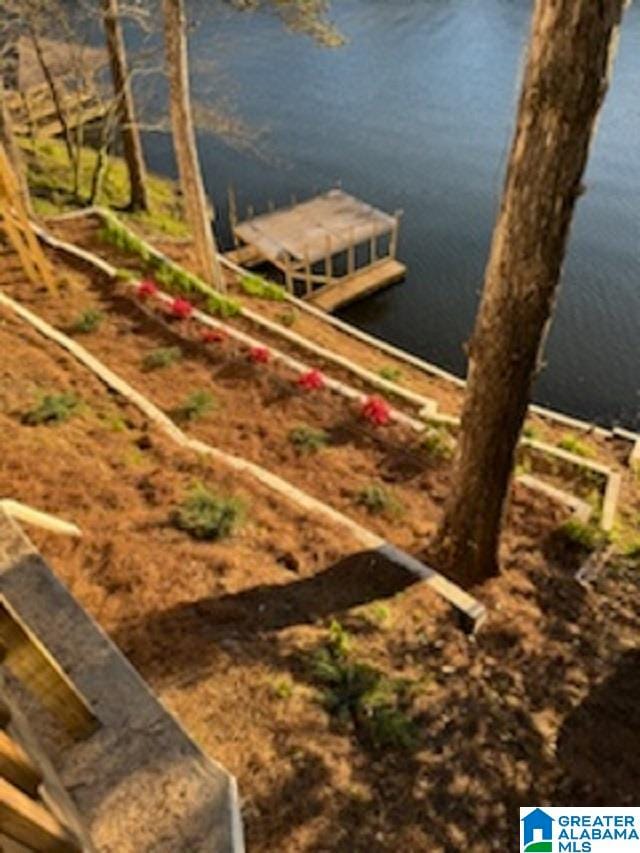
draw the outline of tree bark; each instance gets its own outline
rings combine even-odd
[[[582,190],[581,182],[598,113],[606,93],[615,38],[627,0],[536,0],[531,38],[500,211],[494,231],[481,302],[469,348],[469,371],[452,486],[432,549],[433,562],[465,584],[480,582],[498,571],[498,543],[517,445],[553,309],[575,203]]]
[[[190,98],[188,68],[186,23],[183,0],[163,0],[165,36],[165,59],[170,88],[170,111],[174,146],[187,219],[192,231],[199,273],[204,280],[222,290],[223,282],[210,220],[198,157]]]
[[[128,72],[124,39],[119,14],[118,0],[102,0],[103,18],[112,79],[119,115],[124,157],[130,180],[130,209],[135,210],[149,210],[146,170],[142,145],[136,118],[134,100]]]

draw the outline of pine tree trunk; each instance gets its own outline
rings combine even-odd
[[[206,281],[219,289],[223,289],[223,281],[207,207],[206,198],[199,164],[189,91],[186,25],[183,0],[163,0],[165,35],[165,59],[170,88],[170,108],[173,139],[187,219],[192,231],[198,266],[199,275]]]
[[[581,183],[596,118],[606,92],[613,48],[626,0],[537,0],[517,119],[500,210],[494,233],[481,302],[469,349],[469,370],[453,483],[431,553],[436,565],[467,584],[478,582],[497,572],[499,536],[518,442],[553,309],[576,199],[582,191]]]
[[[133,95],[128,72],[124,39],[119,14],[118,0],[102,0],[104,28],[114,91],[118,106],[124,157],[130,180],[130,209],[135,210],[149,210],[146,171],[143,150],[136,118]]]

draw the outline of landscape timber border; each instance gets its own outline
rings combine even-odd
[[[90,840],[87,850],[117,849],[126,853],[147,849],[155,826],[163,838],[163,847],[179,853],[244,853],[244,843],[236,778],[221,765],[203,753],[168,712],[126,658],[62,584],[16,522],[0,510],[0,606],[17,644],[16,654],[23,661],[26,653],[41,661],[38,678],[30,679],[25,667],[14,675],[24,689],[14,694],[9,684],[4,685],[24,718],[34,720],[62,680],[69,685],[90,714],[93,725],[82,732],[74,731],[52,764],[59,794],[63,792],[73,819],[72,827]],[[59,706],[58,724],[69,731],[65,706]],[[11,647],[3,664],[11,674]],[[134,811],[131,806],[136,801],[140,807]]]
[[[117,269],[103,259],[93,253],[49,235],[45,230],[40,235],[52,246],[97,267],[111,279],[117,279]],[[444,418],[459,423],[453,416],[435,415],[436,401],[416,395],[420,403],[428,403],[420,412],[421,419],[417,420],[395,409],[391,413],[392,418],[420,434],[425,430],[425,420]],[[581,506],[579,499],[562,490],[552,488],[536,477],[530,476],[526,483],[526,488],[539,492],[569,508],[576,518],[584,516],[583,510],[576,511],[575,500]],[[204,324],[216,329],[223,329],[228,336],[251,347],[262,345],[262,341],[252,337],[219,319],[197,310],[193,316]],[[349,400],[364,402],[367,395],[337,380],[325,377],[326,386]],[[301,375],[309,370],[308,366],[272,347],[270,351],[273,356]],[[180,265],[169,259],[145,240],[140,238],[140,242],[148,253],[168,263],[175,269],[183,269]],[[281,334],[286,331],[257,314],[242,308],[240,314],[248,319],[257,318],[273,327],[275,331]],[[158,298],[168,304],[173,298],[159,290]],[[115,219],[110,213],[101,212],[106,222]],[[295,336],[303,347],[308,343],[306,339]],[[354,368],[359,367],[348,360],[341,360]],[[399,389],[394,383],[389,382],[385,383]],[[576,456],[575,460],[580,463],[582,458]],[[137,286],[129,282],[129,286]]]
[[[466,380],[436,365],[370,334],[288,293],[283,288],[283,300],[353,338],[357,339],[414,367],[429,375],[434,376],[461,388],[466,387]],[[640,468],[640,433],[618,427],[610,429],[533,403],[529,407],[530,412],[552,422],[584,432],[596,434],[606,438],[619,438],[631,444],[630,466]],[[91,206],[86,208],[61,214],[53,218],[61,221],[95,215],[105,221],[110,217],[116,218],[114,214],[98,206]],[[217,256],[221,264],[231,271],[242,276],[249,276],[255,273],[228,259],[223,253]],[[401,397],[406,390],[391,380],[385,380],[373,374],[379,386]],[[424,397],[427,408],[426,417],[431,416],[433,399]],[[162,256],[161,252],[136,234],[155,254]],[[48,232],[38,229],[40,237],[46,242]],[[172,241],[177,244],[187,244],[189,240],[180,239]],[[442,420],[455,417],[441,414]]]
[[[455,611],[464,630],[470,633],[475,632],[485,620],[487,613],[484,605],[460,587],[438,572],[328,505],[306,493],[261,466],[197,440],[189,438],[166,414],[76,342],[10,297],[0,292],[0,306],[7,308],[38,331],[42,335],[62,347],[96,376],[108,387],[138,408],[171,439],[180,446],[195,453],[215,459],[233,470],[244,472],[297,507],[347,529],[364,548],[378,553],[394,565],[406,571],[446,601]]]
[[[610,469],[549,445],[523,438],[521,444],[536,444],[538,451],[562,458],[577,467],[594,471],[605,477],[607,482],[603,502],[608,511],[601,514],[600,522],[603,529],[608,530],[612,528],[616,512],[619,487],[608,490],[609,485],[616,486],[615,480],[609,478]],[[425,422],[444,423],[453,428],[459,427],[459,418],[437,413],[437,401],[409,392],[416,402],[426,403],[419,411],[420,421],[396,409],[391,410],[391,418],[419,433],[424,430]],[[51,246],[98,268],[111,279],[117,279],[117,269],[106,261],[93,253],[52,236],[45,229],[37,228],[38,236]],[[113,221],[138,240],[148,254],[154,256],[178,270],[183,270],[182,266],[167,257],[146,240],[140,238],[112,214],[100,208],[93,208],[92,212],[106,222]],[[229,336],[250,346],[260,346],[263,342],[199,310],[193,314],[199,321],[214,328],[223,329]],[[255,312],[241,307],[240,315],[264,325],[284,337],[295,338],[295,342],[304,348],[310,349],[308,340],[273,323]],[[527,487],[532,490],[536,490],[572,509],[571,502],[567,500],[569,493],[556,489],[545,488],[546,483],[535,477],[529,477]],[[349,400],[364,402],[366,395],[352,387],[326,376],[326,386]],[[308,366],[274,348],[270,348],[272,355],[295,371],[301,374],[309,370]],[[349,360],[339,357],[341,363],[346,365],[356,373],[368,373]],[[393,392],[404,390],[394,382],[385,380],[385,385],[390,386]],[[168,302],[172,297],[160,292],[160,298]],[[77,213],[65,218],[77,218]],[[369,374],[376,380],[375,374]]]

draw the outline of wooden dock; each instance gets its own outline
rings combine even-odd
[[[406,266],[395,259],[389,258],[379,262],[375,265],[363,268],[345,281],[338,281],[315,290],[306,299],[317,307],[330,312],[374,293],[392,284],[403,280],[406,274]]]
[[[245,221],[237,222],[235,215],[235,202],[230,205],[232,230],[237,248],[227,256],[246,267],[268,262],[281,271],[287,291],[330,311],[404,278],[406,267],[396,259],[400,212],[390,215],[338,189],[333,190],[284,209],[275,210],[256,216],[252,213]]]

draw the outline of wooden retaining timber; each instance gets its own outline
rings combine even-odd
[[[139,408],[147,417],[180,446],[217,460],[233,470],[244,472],[284,497],[296,506],[346,528],[365,549],[374,550],[421,581],[451,605],[456,611],[465,630],[476,631],[487,616],[484,605],[436,571],[402,551],[332,507],[316,499],[264,468],[187,436],[167,415],[76,342],[6,295],[0,292],[0,303],[29,324],[41,334],[61,346],[98,377],[103,383]],[[220,324],[200,312],[195,312],[195,316],[203,323],[216,327]]]
[[[10,499],[0,499],[0,511],[4,511],[7,515],[15,520],[33,525],[52,532],[75,537],[79,537],[83,534],[76,525],[58,518],[48,513],[36,510],[23,503]]]
[[[378,376],[343,357],[333,353],[253,311],[242,306],[241,315],[272,332],[344,367],[360,377],[401,397],[421,407],[419,421],[393,409],[392,418],[417,432],[423,432],[425,420],[458,428],[460,418],[438,414],[436,401],[422,396]],[[115,278],[117,270],[107,262],[91,253],[53,237],[40,228],[39,235],[51,245],[98,267],[109,277]],[[579,466],[589,468],[608,478],[609,469],[563,450],[531,439],[521,438],[521,445],[529,445],[538,450]],[[195,316],[204,324],[217,329],[223,329],[231,337],[251,347],[260,346],[262,342],[197,310]],[[326,385],[347,399],[362,402],[366,396],[339,381],[327,378]],[[272,355],[298,373],[306,373],[310,367],[271,347]],[[527,487],[544,493],[549,497],[568,494],[559,490],[545,489],[543,482],[532,477]],[[613,523],[616,505],[610,498],[607,515],[601,515],[601,526]],[[140,240],[148,252],[169,263],[177,266],[146,241]],[[98,214],[107,220],[113,215],[95,207]],[[169,296],[161,295],[166,302],[171,301]],[[568,505],[565,499],[560,498],[560,503]]]
[[[9,770],[0,781],[0,831],[32,850],[137,853],[147,850],[170,850],[174,853],[244,853],[236,780],[225,769],[204,755],[152,694],[130,664],[56,578],[38,552],[13,521],[0,511],[0,599],[14,624],[12,632],[22,635],[21,648],[37,643],[89,711],[94,724],[89,731],[72,731],[67,743],[49,761],[35,742],[39,734],[50,733],[50,723],[43,718],[40,707],[47,706],[66,730],[69,722],[64,708],[49,708],[49,683],[28,684],[28,695],[6,680],[0,687],[11,707],[11,720],[17,707],[33,729],[29,742],[21,740],[17,749],[0,739],[0,766]],[[80,843],[59,822],[63,814]],[[30,796],[37,782],[40,801]],[[19,790],[16,784],[20,778],[29,790]],[[12,641],[2,635],[2,646]],[[44,781],[47,797],[40,788]],[[25,754],[32,760],[25,765]]]

